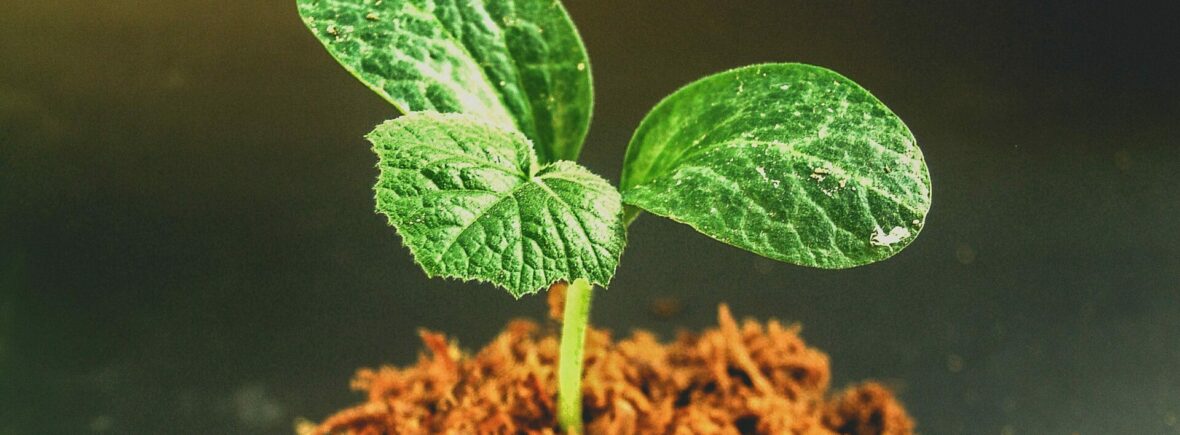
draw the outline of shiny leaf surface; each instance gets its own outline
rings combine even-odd
[[[908,128],[891,110],[859,85],[830,70],[803,64],[764,64],[728,71],[696,81],[665,99],[644,119],[629,145],[622,177],[622,192],[628,208],[628,219],[633,219],[640,209],[685,223],[710,237],[773,259],[819,268],[846,268],[878,261],[899,252],[918,235],[931,204],[929,175],[922,154]]]
[[[559,1],[550,0],[296,0],[305,24],[346,69],[402,112],[429,111],[469,114],[519,129],[534,142],[541,163],[575,159],[580,152],[592,110],[592,90],[589,63],[579,35]]]

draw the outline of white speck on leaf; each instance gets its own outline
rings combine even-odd
[[[910,232],[907,228],[896,226],[886,234],[880,227],[876,227],[874,234],[871,235],[870,242],[873,246],[890,246],[900,242],[911,236]]]
[[[586,68],[586,64],[583,62],[579,62],[576,66],[577,70],[580,71],[584,71]]]
[[[756,167],[756,171],[758,172],[761,177],[765,179],[768,178],[765,170],[764,167],[758,166],[760,167]]]

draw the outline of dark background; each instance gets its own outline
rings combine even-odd
[[[934,205],[922,237],[890,261],[847,271],[812,270],[771,262],[696,234],[687,227],[646,216],[630,228],[630,244],[610,290],[598,293],[592,321],[621,333],[640,327],[666,334],[713,325],[716,303],[727,300],[737,314],[802,322],[806,339],[831,354],[837,388],[869,377],[897,386],[924,434],[1180,434],[1180,171],[1177,3],[1155,6],[1116,2],[1048,2],[690,1],[566,0],[592,57],[598,102],[582,162],[615,181],[625,146],[641,117],[662,97],[702,75],[761,61],[799,61],[831,67],[870,89],[910,125],[927,157],[934,184]],[[450,332],[470,349],[485,343],[510,317],[543,317],[543,297],[513,298],[492,287],[426,279],[371,204],[375,159],[361,135],[396,112],[337,65],[298,21],[293,1],[218,0],[202,2],[53,0],[4,3],[0,15],[0,434],[153,433],[289,433],[296,417],[316,419],[362,398],[346,388],[355,367],[414,360],[419,326]],[[650,314],[652,300],[677,297],[686,309],[669,320]]]

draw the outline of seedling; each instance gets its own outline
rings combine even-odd
[[[296,0],[303,21],[343,67],[405,115],[379,125],[367,136],[378,156],[377,210],[386,215],[427,275],[492,283],[518,298],[563,282],[568,282],[558,373],[558,421],[568,432],[581,432],[581,381],[583,344],[593,286],[608,286],[626,243],[626,227],[644,211],[689,225],[709,237],[773,259],[804,266],[832,269],[855,267],[888,258],[907,246],[920,232],[931,203],[930,182],[922,154],[908,128],[892,111],[855,82],[825,68],[795,63],[751,65],[703,78],[666,97],[644,118],[628,145],[619,189],[575,162],[588,129],[593,103],[590,64],[580,37],[563,6],[556,0]]]

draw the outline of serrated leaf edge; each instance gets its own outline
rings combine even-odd
[[[570,277],[554,279],[543,286],[534,290],[518,291],[488,279],[476,277],[467,277],[435,270],[419,260],[420,254],[417,249],[406,242],[406,238],[391,218],[375,207],[375,213],[385,218],[387,225],[394,228],[403,247],[410,251],[414,263],[431,279],[440,278],[467,283],[471,282],[488,284],[503,289],[518,300],[525,296],[536,294],[548,289],[554,284],[560,282],[571,282],[577,279],[585,279],[593,285],[606,289],[616,273],[618,265],[625,250],[627,232],[624,224],[622,248],[614,258],[616,268],[611,270],[608,279],[604,281],[589,277]],[[585,174],[615,189],[622,202],[622,195],[609,181],[573,161],[561,160],[541,165],[537,163],[533,142],[513,126],[509,132],[520,137],[528,146],[526,150],[530,155],[530,167],[528,180],[514,188],[514,190],[529,183],[533,183],[538,174],[551,167],[569,164],[581,169]],[[506,129],[503,125],[487,121],[481,118],[461,113],[447,113],[428,111],[408,112],[403,117],[413,116],[447,118],[460,118],[471,121],[475,121],[499,128]],[[371,149],[378,155],[378,161],[374,167],[380,171],[384,158],[376,149],[376,143]],[[402,118],[396,118],[380,123],[378,127]],[[364,137],[372,143],[370,137],[374,132],[370,132]],[[545,184],[537,183],[541,188],[550,189]],[[622,210],[620,209],[620,222],[622,222]]]

